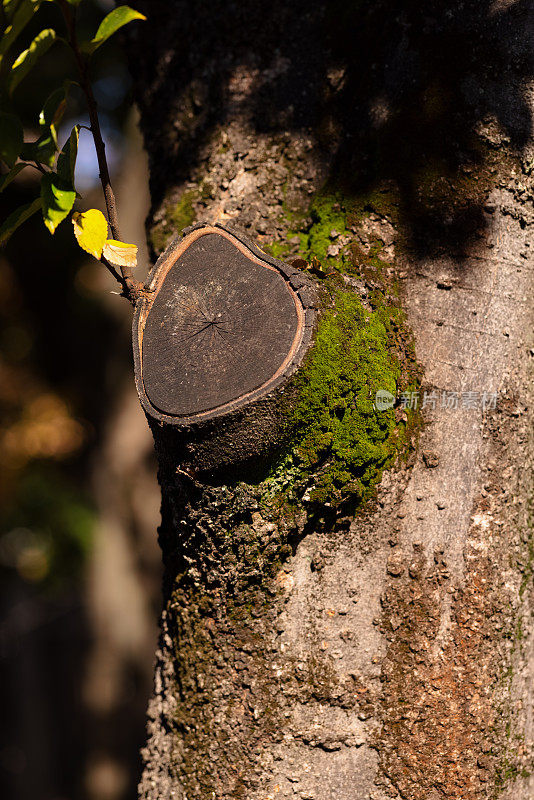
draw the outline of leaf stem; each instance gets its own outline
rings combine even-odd
[[[105,151],[105,145],[102,135],[98,116],[97,105],[89,78],[87,61],[80,49],[78,43],[74,18],[67,0],[58,0],[66,23],[68,32],[68,41],[74,55],[80,77],[80,85],[85,95],[87,104],[90,122],[90,130],[93,136],[99,169],[99,175],[104,195],[109,225],[114,239],[121,240],[115,196],[112,188]],[[123,288],[123,294],[134,306],[140,295],[144,285],[134,278],[131,266],[121,266],[121,276],[113,269],[113,273]],[[110,268],[109,262],[103,261],[106,266]]]

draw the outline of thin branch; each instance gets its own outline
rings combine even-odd
[[[46,170],[45,170],[43,166],[37,162],[31,162],[21,161],[19,162],[25,165],[25,166],[29,166],[37,170],[43,174],[48,174],[50,173]]]
[[[78,43],[75,25],[75,20],[70,7],[66,0],[58,0],[68,29],[68,41],[74,55],[80,77],[80,85],[85,95],[91,124],[89,129],[93,136],[99,169],[99,175],[103,190],[109,224],[113,238],[121,241],[115,196],[112,188],[105,151],[105,145],[102,135],[98,115],[97,106],[88,73],[88,66],[87,61],[80,49]],[[140,295],[143,285],[134,278],[132,269],[128,266],[120,266],[122,277],[116,273],[117,279],[123,287],[123,294],[134,304]],[[103,261],[109,269],[109,264]]]
[[[102,256],[100,260],[101,262],[109,271],[117,281],[119,284],[123,284],[123,279],[121,275],[117,272],[113,265],[109,262]]]
[[[31,166],[35,166],[38,170],[44,174],[48,174],[49,170],[46,170],[42,164],[35,160],[33,160],[33,162],[29,165]]]

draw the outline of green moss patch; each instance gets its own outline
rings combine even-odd
[[[315,197],[310,207],[311,225],[305,233],[301,235],[302,258],[316,259],[322,263],[333,256],[328,256],[328,249],[332,242],[331,234],[334,232],[339,235],[345,235],[347,231],[347,217],[340,200],[336,194],[322,194]]]
[[[165,201],[165,212],[164,219],[153,227],[150,236],[150,242],[155,252],[159,254],[165,249],[171,237],[179,233],[185,228],[191,225],[195,220],[194,202],[198,197],[198,192],[194,190],[190,190],[183,193],[177,204],[170,201]]]
[[[320,321],[314,346],[297,379],[299,399],[290,419],[292,434],[291,443],[265,483],[272,490],[292,495],[303,490],[305,501],[335,507],[348,500],[359,502],[369,497],[384,468],[393,461],[406,442],[406,422],[396,423],[395,409],[379,410],[375,408],[375,394],[382,389],[395,395],[403,376],[400,362],[393,350],[400,314],[398,309],[387,307],[368,312],[354,293],[336,289],[333,294],[333,306],[325,311]]]
[[[384,390],[394,395],[416,388],[418,377],[411,336],[406,329],[395,286],[383,281],[380,274],[387,265],[381,262],[379,245],[356,264],[350,245],[348,218],[354,218],[355,211],[333,192],[316,196],[303,217],[307,229],[298,233],[301,240],[300,256],[313,264],[319,264],[327,278],[320,281],[324,298],[314,345],[296,378],[297,402],[288,413],[290,440],[264,484],[267,499],[279,498],[284,505],[295,500],[328,507],[337,507],[348,502],[355,505],[371,497],[385,467],[392,465],[399,455],[407,451],[420,422],[414,412],[393,407],[385,410],[375,408],[376,392]],[[372,289],[364,302],[343,276],[365,282],[371,270],[373,277]],[[340,236],[349,244],[333,255],[329,248]],[[295,214],[291,221],[298,222]]]

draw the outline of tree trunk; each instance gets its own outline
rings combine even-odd
[[[427,800],[502,797],[526,800],[534,794],[531,679],[533,664],[532,587],[533,340],[532,325],[533,257],[528,239],[532,224],[531,49],[532,12],[523,2],[326,4],[274,1],[270,3],[136,2],[149,19],[130,42],[131,63],[151,173],[152,210],[147,229],[155,255],[182,229],[197,221],[243,244],[243,235],[293,267],[265,258],[285,281],[301,272],[303,285],[313,284],[313,335],[292,368],[248,397],[249,384],[216,399],[180,389],[197,352],[186,335],[172,352],[177,370],[164,358],[185,315],[173,291],[188,285],[188,268],[175,242],[159,262],[133,328],[138,386],[156,441],[162,497],[161,543],[165,567],[162,627],[140,793],[141,798],[354,798]],[[209,251],[204,266],[225,286],[224,270]],[[282,300],[273,302],[273,319],[294,313],[280,311]]]

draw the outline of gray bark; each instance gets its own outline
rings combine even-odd
[[[252,4],[138,2],[150,19],[131,44],[132,68],[151,168],[152,212],[148,227],[156,251],[183,221],[189,204],[197,220],[220,221],[264,242],[285,241],[291,209],[303,207],[328,178],[346,196],[367,198],[352,228],[356,251],[368,256],[377,240],[399,282],[428,391],[498,393],[496,409],[427,407],[416,463],[384,474],[376,503],[326,526],[305,521],[292,527],[265,518],[253,484],[233,488],[184,476],[171,440],[157,441],[163,502],[160,537],[166,569],[162,630],[140,790],[141,798],[327,798],[372,800],[504,797],[525,800],[534,794],[531,678],[533,669],[532,586],[533,341],[532,312],[534,264],[529,239],[532,228],[531,43],[532,14],[523,3],[412,4],[400,10],[378,3],[371,9],[274,2],[261,9]]]

